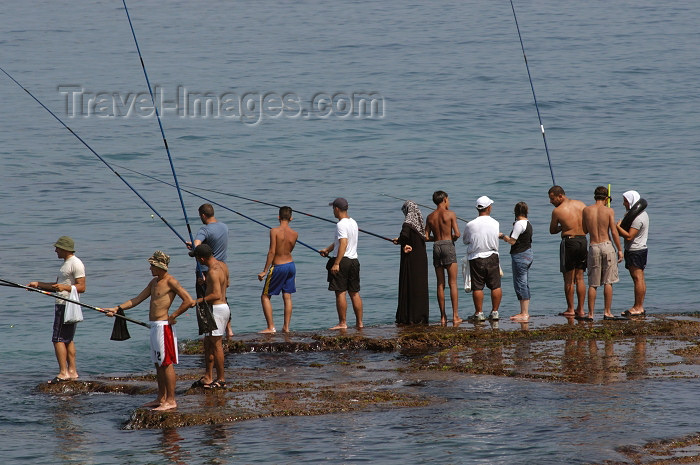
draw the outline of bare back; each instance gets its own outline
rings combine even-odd
[[[584,231],[588,233],[590,237],[590,243],[593,244],[609,241],[615,241],[617,236],[617,229],[615,225],[613,209],[597,202],[595,204],[585,207],[582,214]],[[619,249],[619,237],[616,241]]]
[[[288,223],[283,222],[279,227],[272,228],[270,232],[270,251],[273,252],[274,258],[273,256],[272,264],[278,265],[293,262],[292,252],[296,244],[298,233],[289,227]]]
[[[426,234],[426,239],[432,241],[451,240],[453,241],[460,237],[456,215],[454,212],[442,207],[439,207],[427,216],[425,232]]]
[[[211,305],[226,304],[226,291],[229,285],[229,272],[228,267],[225,262],[213,259],[211,263],[208,263],[209,270],[208,268],[206,283],[206,296],[214,294],[218,297],[212,301],[208,301]]]
[[[550,225],[550,233],[555,234],[560,231],[562,236],[581,236],[585,235],[582,223],[582,215],[584,208],[586,208],[585,204],[581,201],[573,199],[565,199],[561,204],[554,208]]]

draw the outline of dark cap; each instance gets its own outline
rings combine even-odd
[[[333,202],[329,203],[329,206],[337,207],[341,210],[347,210],[348,208],[348,203],[346,199],[344,198],[336,198]]]
[[[212,248],[207,244],[203,243],[198,245],[195,249],[188,252],[188,256],[199,258],[207,258],[213,255]]]

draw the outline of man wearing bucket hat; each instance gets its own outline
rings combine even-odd
[[[158,411],[174,409],[177,405],[175,399],[176,377],[174,367],[178,362],[177,336],[174,328],[175,320],[174,316],[179,314],[194,306],[195,302],[190,295],[168,271],[170,257],[162,251],[158,250],[147,260],[150,264],[150,271],[153,278],[140,294],[116,307],[106,308],[109,317],[121,310],[131,309],[150,297],[150,312],[149,310],[151,360],[155,365],[157,373],[158,392],[156,399],[143,405]],[[177,310],[170,316],[168,312],[177,295],[182,301]]]
[[[30,282],[28,286],[56,293],[68,299],[73,285],[78,293],[84,293],[86,289],[86,277],[84,264],[75,255],[75,242],[70,236],[62,236],[53,244],[58,258],[64,260],[55,282],[40,282],[36,281]],[[54,318],[52,340],[60,372],[48,383],[53,384],[75,379],[79,377],[76,366],[76,348],[74,342],[74,337],[77,323],[64,323],[65,301],[56,299],[54,314]]]
[[[493,321],[500,320],[498,311],[502,296],[500,266],[498,250],[500,229],[498,222],[490,216],[492,209],[493,200],[486,196],[480,196],[476,202],[478,217],[466,224],[463,236],[463,241],[468,247],[467,253],[469,262],[472,290],[472,296],[476,312],[468,320],[476,322],[486,320],[482,309],[484,296],[483,287],[488,287],[491,291],[491,299],[492,307],[489,319]]]

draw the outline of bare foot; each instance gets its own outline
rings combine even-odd
[[[359,324],[356,324],[355,328],[359,330],[363,329],[364,327],[362,323],[357,323]]]
[[[529,320],[529,315],[517,314],[510,317],[510,320],[517,322],[525,322]]]
[[[159,406],[152,409],[154,411],[162,411],[174,409],[178,406],[177,405],[174,401],[170,403],[161,403]]]
[[[287,328],[283,327],[282,332],[284,333],[288,333],[290,332],[289,328]]]
[[[558,314],[559,316],[572,317],[576,316],[576,313],[572,311],[564,311],[566,312],[561,312]]]
[[[453,319],[453,325],[456,326],[463,322],[463,319],[459,318],[458,316],[454,316]]]
[[[156,400],[148,402],[142,405],[141,407],[148,408],[153,407],[157,407],[161,405],[161,401],[158,399],[156,399]]]
[[[347,325],[345,324],[339,324],[337,325],[328,329],[332,330],[338,330],[347,329]]]
[[[447,326],[447,318],[443,316],[440,321],[441,326]]]
[[[276,333],[276,329],[274,327],[272,328],[268,328],[264,330],[258,332],[261,334],[271,334]]]

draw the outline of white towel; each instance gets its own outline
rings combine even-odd
[[[462,261],[462,273],[464,277],[464,290],[466,293],[470,293],[472,289],[471,288],[471,283],[470,272],[469,261],[467,257],[463,257],[461,263]]]

